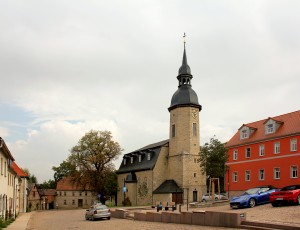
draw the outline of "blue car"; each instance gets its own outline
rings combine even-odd
[[[275,192],[280,190],[271,185],[266,185],[268,186],[261,186],[249,189],[239,196],[233,197],[230,200],[230,207],[233,208],[239,208],[250,207],[252,208],[257,205],[262,204],[269,203],[269,197],[272,192]]]

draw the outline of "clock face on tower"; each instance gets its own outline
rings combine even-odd
[[[197,110],[193,109],[192,112],[192,114],[191,114],[193,118],[197,118],[198,113]]]

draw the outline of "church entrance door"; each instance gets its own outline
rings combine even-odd
[[[175,202],[177,204],[182,204],[183,203],[182,200],[182,193],[172,193],[172,202]]]

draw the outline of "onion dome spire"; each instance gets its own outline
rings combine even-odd
[[[198,108],[200,111],[202,107],[198,102],[198,98],[197,95],[193,89],[192,88],[191,83],[191,79],[194,77],[191,75],[191,71],[189,66],[187,63],[186,46],[185,48],[186,43],[185,38],[186,36],[184,32],[184,49],[182,63],[181,67],[179,69],[177,78],[179,83],[177,91],[174,93],[171,102],[171,106],[167,109],[170,111],[178,107],[184,107],[188,106]]]

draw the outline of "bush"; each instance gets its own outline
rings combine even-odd
[[[129,197],[126,197],[124,201],[122,203],[123,206],[131,206],[132,205],[130,200]]]
[[[9,219],[5,220],[2,218],[0,218],[0,230],[2,230],[2,228],[5,228],[15,220],[13,219]]]

